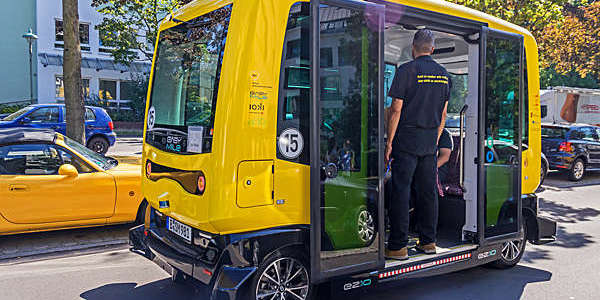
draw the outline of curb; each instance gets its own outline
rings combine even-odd
[[[3,260],[22,258],[41,255],[52,254],[64,252],[83,250],[100,247],[107,246],[114,246],[119,245],[128,244],[128,238],[120,239],[108,241],[91,243],[77,245],[65,247],[51,248],[50,249],[36,250],[21,251],[15,253],[0,255],[0,261]]]

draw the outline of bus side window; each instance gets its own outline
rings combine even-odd
[[[286,29],[279,86],[277,133],[277,158],[293,162],[309,165],[310,161],[309,147],[310,99],[310,61],[309,57],[310,49],[309,39],[310,25],[310,3],[296,3],[291,8]],[[282,146],[281,139],[289,139],[289,147]]]

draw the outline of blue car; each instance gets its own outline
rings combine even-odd
[[[28,127],[35,128],[46,128],[51,129],[64,135],[66,134],[66,117],[65,106],[62,104],[40,104],[28,106],[0,120],[0,128]],[[91,149],[101,154],[106,154],[110,146],[113,146],[116,140],[113,121],[105,110],[99,107],[86,106],[85,116],[86,138],[86,146]]]
[[[590,171],[596,171],[600,170],[600,127],[583,124],[542,124],[542,152],[547,157],[549,169],[562,171],[567,174],[569,179],[573,181],[579,181],[583,179],[585,172]]]

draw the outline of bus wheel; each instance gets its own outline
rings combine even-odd
[[[307,258],[298,251],[285,249],[273,255],[261,263],[259,268],[253,280],[251,298],[252,300],[285,299],[291,299],[306,300],[310,299],[313,292],[309,276]]]
[[[358,217],[358,235],[361,241],[366,245],[370,245],[375,236],[375,223],[374,219],[372,215],[368,209],[364,209],[359,212]]]
[[[527,240],[526,238],[527,234],[526,229],[527,228],[523,223],[523,233],[521,238],[519,239],[503,243],[502,248],[500,252],[500,259],[497,260],[491,263],[491,266],[500,269],[505,269],[513,267],[518,264],[522,257],[524,253]]]

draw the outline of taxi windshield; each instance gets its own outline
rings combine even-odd
[[[110,157],[106,157],[91,150],[77,142],[65,136],[64,135],[64,140],[66,145],[68,146],[76,152],[98,166],[99,167],[104,170],[108,170],[113,168],[118,165],[118,161],[115,159]]]
[[[148,128],[146,142],[162,150],[180,154],[203,153],[211,152],[213,129],[220,73],[229,21],[231,14],[231,5],[229,5],[189,21],[178,21],[182,24],[165,30],[160,33],[157,50],[148,117]]]

